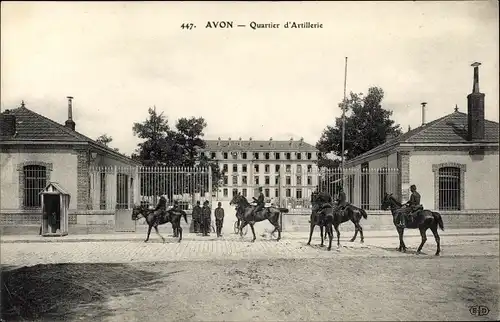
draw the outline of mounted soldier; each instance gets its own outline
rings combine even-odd
[[[407,224],[406,220],[408,215],[408,221],[411,222],[413,221],[413,214],[418,211],[424,209],[420,203],[421,196],[417,191],[415,184],[410,186],[411,195],[409,200],[404,205],[405,207],[400,209],[399,218],[399,222],[398,226],[401,228],[405,228]]]
[[[258,190],[259,190],[259,194],[258,198],[253,197],[253,199],[256,204],[256,206],[253,211],[252,216],[253,216],[258,212],[264,209],[265,205],[265,202],[264,195],[262,192],[262,187],[259,187]]]
[[[344,191],[342,185],[339,189],[339,191],[336,202],[337,202],[337,210],[341,211],[342,212],[346,208],[348,204],[346,200],[346,195]]]
[[[165,196],[161,196],[157,205],[154,209],[154,212],[163,218],[164,218],[166,214],[167,202]]]

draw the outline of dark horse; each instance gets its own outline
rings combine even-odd
[[[439,213],[428,210],[422,209],[413,214],[413,220],[407,223],[406,228],[411,229],[419,229],[421,236],[421,243],[417,250],[416,254],[420,254],[421,251],[427,239],[426,232],[430,227],[436,241],[437,247],[436,256],[440,255],[440,237],[438,233],[438,227],[444,231],[444,226],[442,218]],[[404,228],[399,227],[397,221],[399,215],[402,209],[402,204],[395,199],[392,195],[386,193],[382,202],[381,208],[384,210],[390,209],[393,216],[393,220],[398,232],[400,244],[398,250],[406,252],[406,248],[403,239]]]
[[[329,240],[329,245],[328,250],[331,250],[332,239],[332,235],[329,231],[331,232],[331,228],[333,223],[333,212],[328,212],[328,214],[324,212],[325,208],[332,208],[333,206],[329,203],[324,203],[313,201],[312,204],[312,212],[310,218],[310,233],[309,240],[307,245],[310,245],[314,228],[317,224],[320,228],[321,243],[320,247],[324,247],[324,241],[328,232]],[[325,227],[325,235],[322,234]]]
[[[186,223],[188,223],[186,214],[183,210],[179,209],[171,209],[163,211],[159,211],[149,210],[147,206],[142,205],[140,206],[134,206],[132,213],[132,220],[136,220],[142,217],[147,221],[148,227],[147,237],[144,242],[148,241],[150,236],[151,230],[153,227],[158,235],[162,238],[163,242],[165,242],[165,238],[159,233],[158,226],[167,223],[171,221],[174,232],[174,238],[175,236],[175,232],[178,232],[179,242],[182,240],[182,228],[180,223],[181,217],[184,217]]]
[[[362,218],[367,219],[367,214],[365,210],[348,203],[345,207],[344,210],[340,211],[340,215],[339,219],[341,224],[345,222],[350,221],[355,225],[355,231],[354,235],[350,240],[350,242],[355,242],[356,238],[359,231],[360,237],[360,243],[364,243],[363,227],[359,224]],[[325,229],[325,235],[325,239],[327,233]]]
[[[279,231],[278,232],[277,242],[281,239],[281,228],[279,224],[279,220],[281,213],[287,213],[289,209],[285,208],[280,208],[272,206],[270,207],[266,207],[260,211],[252,215],[253,210],[256,206],[251,205],[246,198],[240,195],[236,195],[231,199],[230,205],[237,205],[240,216],[241,223],[239,229],[241,238],[243,235],[243,229],[246,225],[250,224],[253,235],[252,243],[256,240],[256,237],[254,229],[254,224],[261,221],[268,220],[275,228],[271,234],[272,235],[275,231]]]

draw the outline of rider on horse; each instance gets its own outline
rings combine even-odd
[[[344,187],[340,186],[339,191],[337,198],[337,204],[338,210],[343,211],[346,207],[348,205],[346,199],[346,195],[343,190],[343,188]]]
[[[262,187],[259,187],[258,190],[259,190],[259,194],[258,198],[253,197],[254,201],[257,204],[252,213],[252,217],[253,216],[259,211],[263,209],[264,209],[265,204],[264,195],[262,192]]]
[[[403,204],[408,207],[402,208],[401,208],[399,216],[399,227],[401,228],[405,228],[406,226],[406,216],[404,215],[407,215],[411,223],[412,219],[412,214],[417,211],[421,210],[422,206],[420,204],[421,195],[417,192],[417,189],[415,185],[411,185],[410,188],[411,194],[410,198],[407,203]]]
[[[161,196],[157,205],[154,210],[154,212],[160,215],[160,216],[164,216],[166,212],[166,204],[167,202],[165,196]]]

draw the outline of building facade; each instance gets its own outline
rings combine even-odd
[[[275,203],[288,199],[301,200],[310,198],[310,193],[318,183],[318,169],[315,162],[318,158],[318,149],[302,140],[276,141],[271,138],[267,141],[252,140],[232,139],[207,140],[205,149],[201,153],[211,160],[216,160],[224,174],[220,188],[215,194],[216,200],[229,201],[235,194],[239,193],[251,200],[256,194],[258,187],[262,187],[267,201]]]
[[[498,211],[499,207],[498,197],[499,181],[499,123],[487,120],[484,116],[484,94],[479,92],[479,75],[477,65],[474,71],[473,92],[467,96],[468,104],[467,114],[459,111],[456,107],[454,112],[431,122],[422,125],[395,138],[390,138],[383,144],[347,162],[345,166],[352,170],[353,176],[346,181],[347,189],[352,191],[351,201],[367,209],[379,209],[384,192],[391,193],[404,202],[409,199],[409,186],[415,184],[421,195],[421,203],[425,208],[443,212]],[[399,174],[397,180],[386,181],[384,169],[398,168]]]

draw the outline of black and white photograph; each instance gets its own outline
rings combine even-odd
[[[499,222],[499,2],[491,0],[450,1],[1,1],[0,183],[0,321],[495,321],[500,319]]]

